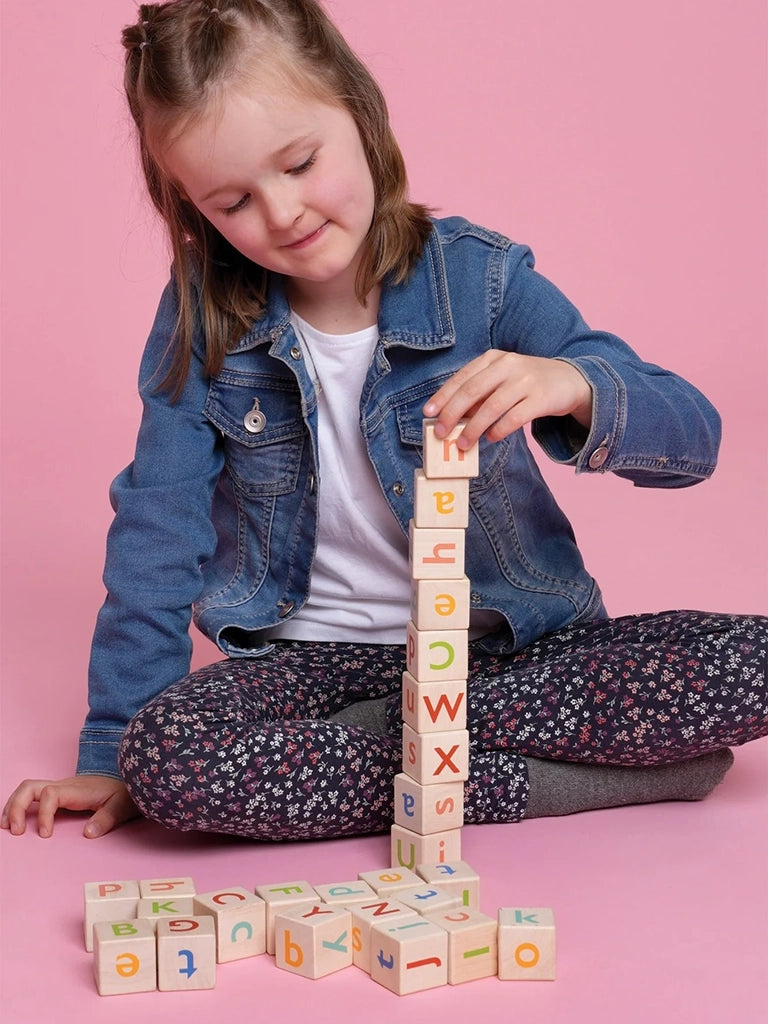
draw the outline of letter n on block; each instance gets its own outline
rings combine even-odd
[[[413,919],[419,916],[416,911],[395,900],[376,899],[366,904],[357,904],[349,908],[352,918],[353,963],[369,974],[371,970],[371,925],[378,923],[385,923],[390,927],[406,919]]]
[[[463,430],[466,422],[462,419],[444,440],[436,438],[434,431],[436,420],[426,418],[423,422],[423,456],[424,472],[428,478],[475,478],[479,472],[479,450],[477,445],[466,451],[459,449],[456,444],[457,439]]]
[[[132,919],[125,921],[101,922],[95,924],[93,930],[94,952],[94,974],[99,994],[103,996],[117,994],[154,991],[157,987],[156,943],[154,929],[150,922]]]
[[[550,908],[500,908],[498,917],[499,965],[498,977],[503,980],[554,980],[556,975],[556,939],[554,914]]]
[[[393,825],[390,830],[391,842],[391,862],[394,868],[406,868],[413,872],[418,863],[441,863],[461,859],[461,829],[422,835],[398,825]],[[416,884],[420,884],[417,878]]]
[[[448,977],[447,961],[448,949],[448,936],[446,931],[423,918],[391,924],[376,924],[371,927],[371,978],[399,995],[403,995],[445,985]]]

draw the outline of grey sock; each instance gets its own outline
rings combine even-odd
[[[386,707],[387,697],[355,703],[329,716],[331,721],[335,721],[359,727],[380,735],[387,734]]]
[[[735,759],[729,748],[668,765],[645,767],[621,767],[525,758],[528,769],[530,790],[525,818],[562,815],[594,809],[661,801],[704,799],[721,781]]]

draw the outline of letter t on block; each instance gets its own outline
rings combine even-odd
[[[423,424],[423,452],[424,472],[428,478],[466,478],[477,477],[479,470],[479,453],[477,444],[467,451],[457,448],[456,441],[464,428],[465,421],[460,421],[447,437],[440,439],[435,437],[435,425],[437,421],[433,419],[424,419]]]

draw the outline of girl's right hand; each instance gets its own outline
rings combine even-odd
[[[76,811],[91,810],[95,812],[89,819],[83,829],[84,837],[95,838],[110,832],[116,825],[138,816],[139,812],[122,781],[111,777],[94,775],[80,775],[57,781],[45,780],[26,780],[19,785],[5,805],[0,822],[0,827],[7,829],[15,836],[25,833],[27,812],[33,803],[38,803],[38,835],[48,839],[53,833],[55,814],[61,809]]]

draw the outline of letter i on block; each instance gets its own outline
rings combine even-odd
[[[99,994],[103,996],[118,994],[155,991],[157,984],[156,942],[153,925],[149,922],[132,919],[125,921],[99,922],[93,926],[94,960],[94,974]]]
[[[371,953],[371,978],[398,995],[403,995],[445,985],[448,980],[448,935],[446,931],[422,917],[393,924],[373,924],[370,931]]]
[[[552,909],[540,908],[500,908],[498,918],[498,946],[499,964],[498,975],[501,980],[554,980],[556,975],[556,940],[554,915]]]

